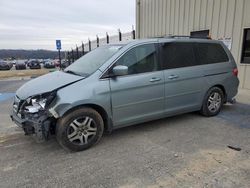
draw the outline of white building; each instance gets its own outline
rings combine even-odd
[[[209,34],[213,39],[222,40],[228,45],[238,65],[240,82],[240,87],[243,88],[250,89],[250,0],[136,0],[136,30],[137,38],[142,38],[163,36],[170,35],[190,35],[192,31],[194,35],[205,35]]]

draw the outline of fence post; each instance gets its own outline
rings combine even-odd
[[[68,50],[67,55],[67,59],[70,65],[71,63],[70,52]]]
[[[80,58],[79,57],[79,55],[78,46],[76,44],[76,59]]]
[[[89,38],[89,53],[91,50],[91,42]]]
[[[119,41],[122,41],[122,34],[120,29],[118,29],[119,37]]]
[[[107,44],[109,44],[109,36],[107,31],[106,34]]]
[[[135,32],[134,25],[132,25],[132,38],[135,39]]]
[[[96,35],[97,47],[99,47],[99,39],[98,35]]]
[[[71,53],[72,57],[71,55],[72,59],[72,64],[74,61],[74,52],[72,48],[71,52],[72,54]]]
[[[82,57],[84,54],[84,45],[82,41]]]

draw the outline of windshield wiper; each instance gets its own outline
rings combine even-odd
[[[71,70],[63,71],[66,73],[72,74],[74,75],[81,76],[82,76],[82,75]]]

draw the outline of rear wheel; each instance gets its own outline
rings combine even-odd
[[[87,149],[99,141],[102,136],[104,128],[104,123],[102,118],[100,114],[93,109],[91,108],[81,108],[69,113],[58,121],[56,130],[56,134],[58,142],[65,148],[66,148],[72,151],[81,151]]]
[[[214,88],[209,89],[203,101],[203,103],[202,107],[200,111],[202,115],[209,117],[209,116],[213,116],[217,115],[220,111],[222,107],[224,99],[224,95],[222,90],[221,89],[217,87],[212,87]]]

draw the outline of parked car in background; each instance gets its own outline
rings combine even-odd
[[[40,62],[36,59],[29,59],[27,60],[26,61],[26,66],[29,67],[30,67],[31,62],[35,62],[33,61],[39,62],[40,65]]]
[[[65,59],[61,61],[62,67],[63,69],[69,66],[70,64],[68,60]]]
[[[45,61],[44,66],[46,68],[55,68],[56,67],[54,62],[51,60],[47,60],[49,61]]]
[[[35,61],[35,59],[29,59],[26,61],[26,65],[29,67],[30,67],[30,63],[33,61]]]
[[[56,67],[60,67],[60,63],[59,59],[54,59],[53,61]]]
[[[16,62],[14,59],[14,61],[12,60],[8,61],[7,62],[10,67],[10,70]]]
[[[38,59],[38,60],[40,64],[44,64],[45,62],[45,60],[43,59]]]
[[[17,60],[15,66],[16,70],[19,70],[26,69],[26,65],[25,60]]]
[[[13,64],[11,62],[4,60],[0,60],[0,70],[10,70],[12,68]]]
[[[39,62],[40,61],[34,60],[30,61],[29,61],[28,65],[29,63],[29,68],[32,69],[41,69],[41,66]]]
[[[8,62],[12,64],[12,66],[16,64],[17,60],[13,59],[15,60],[8,60]]]

